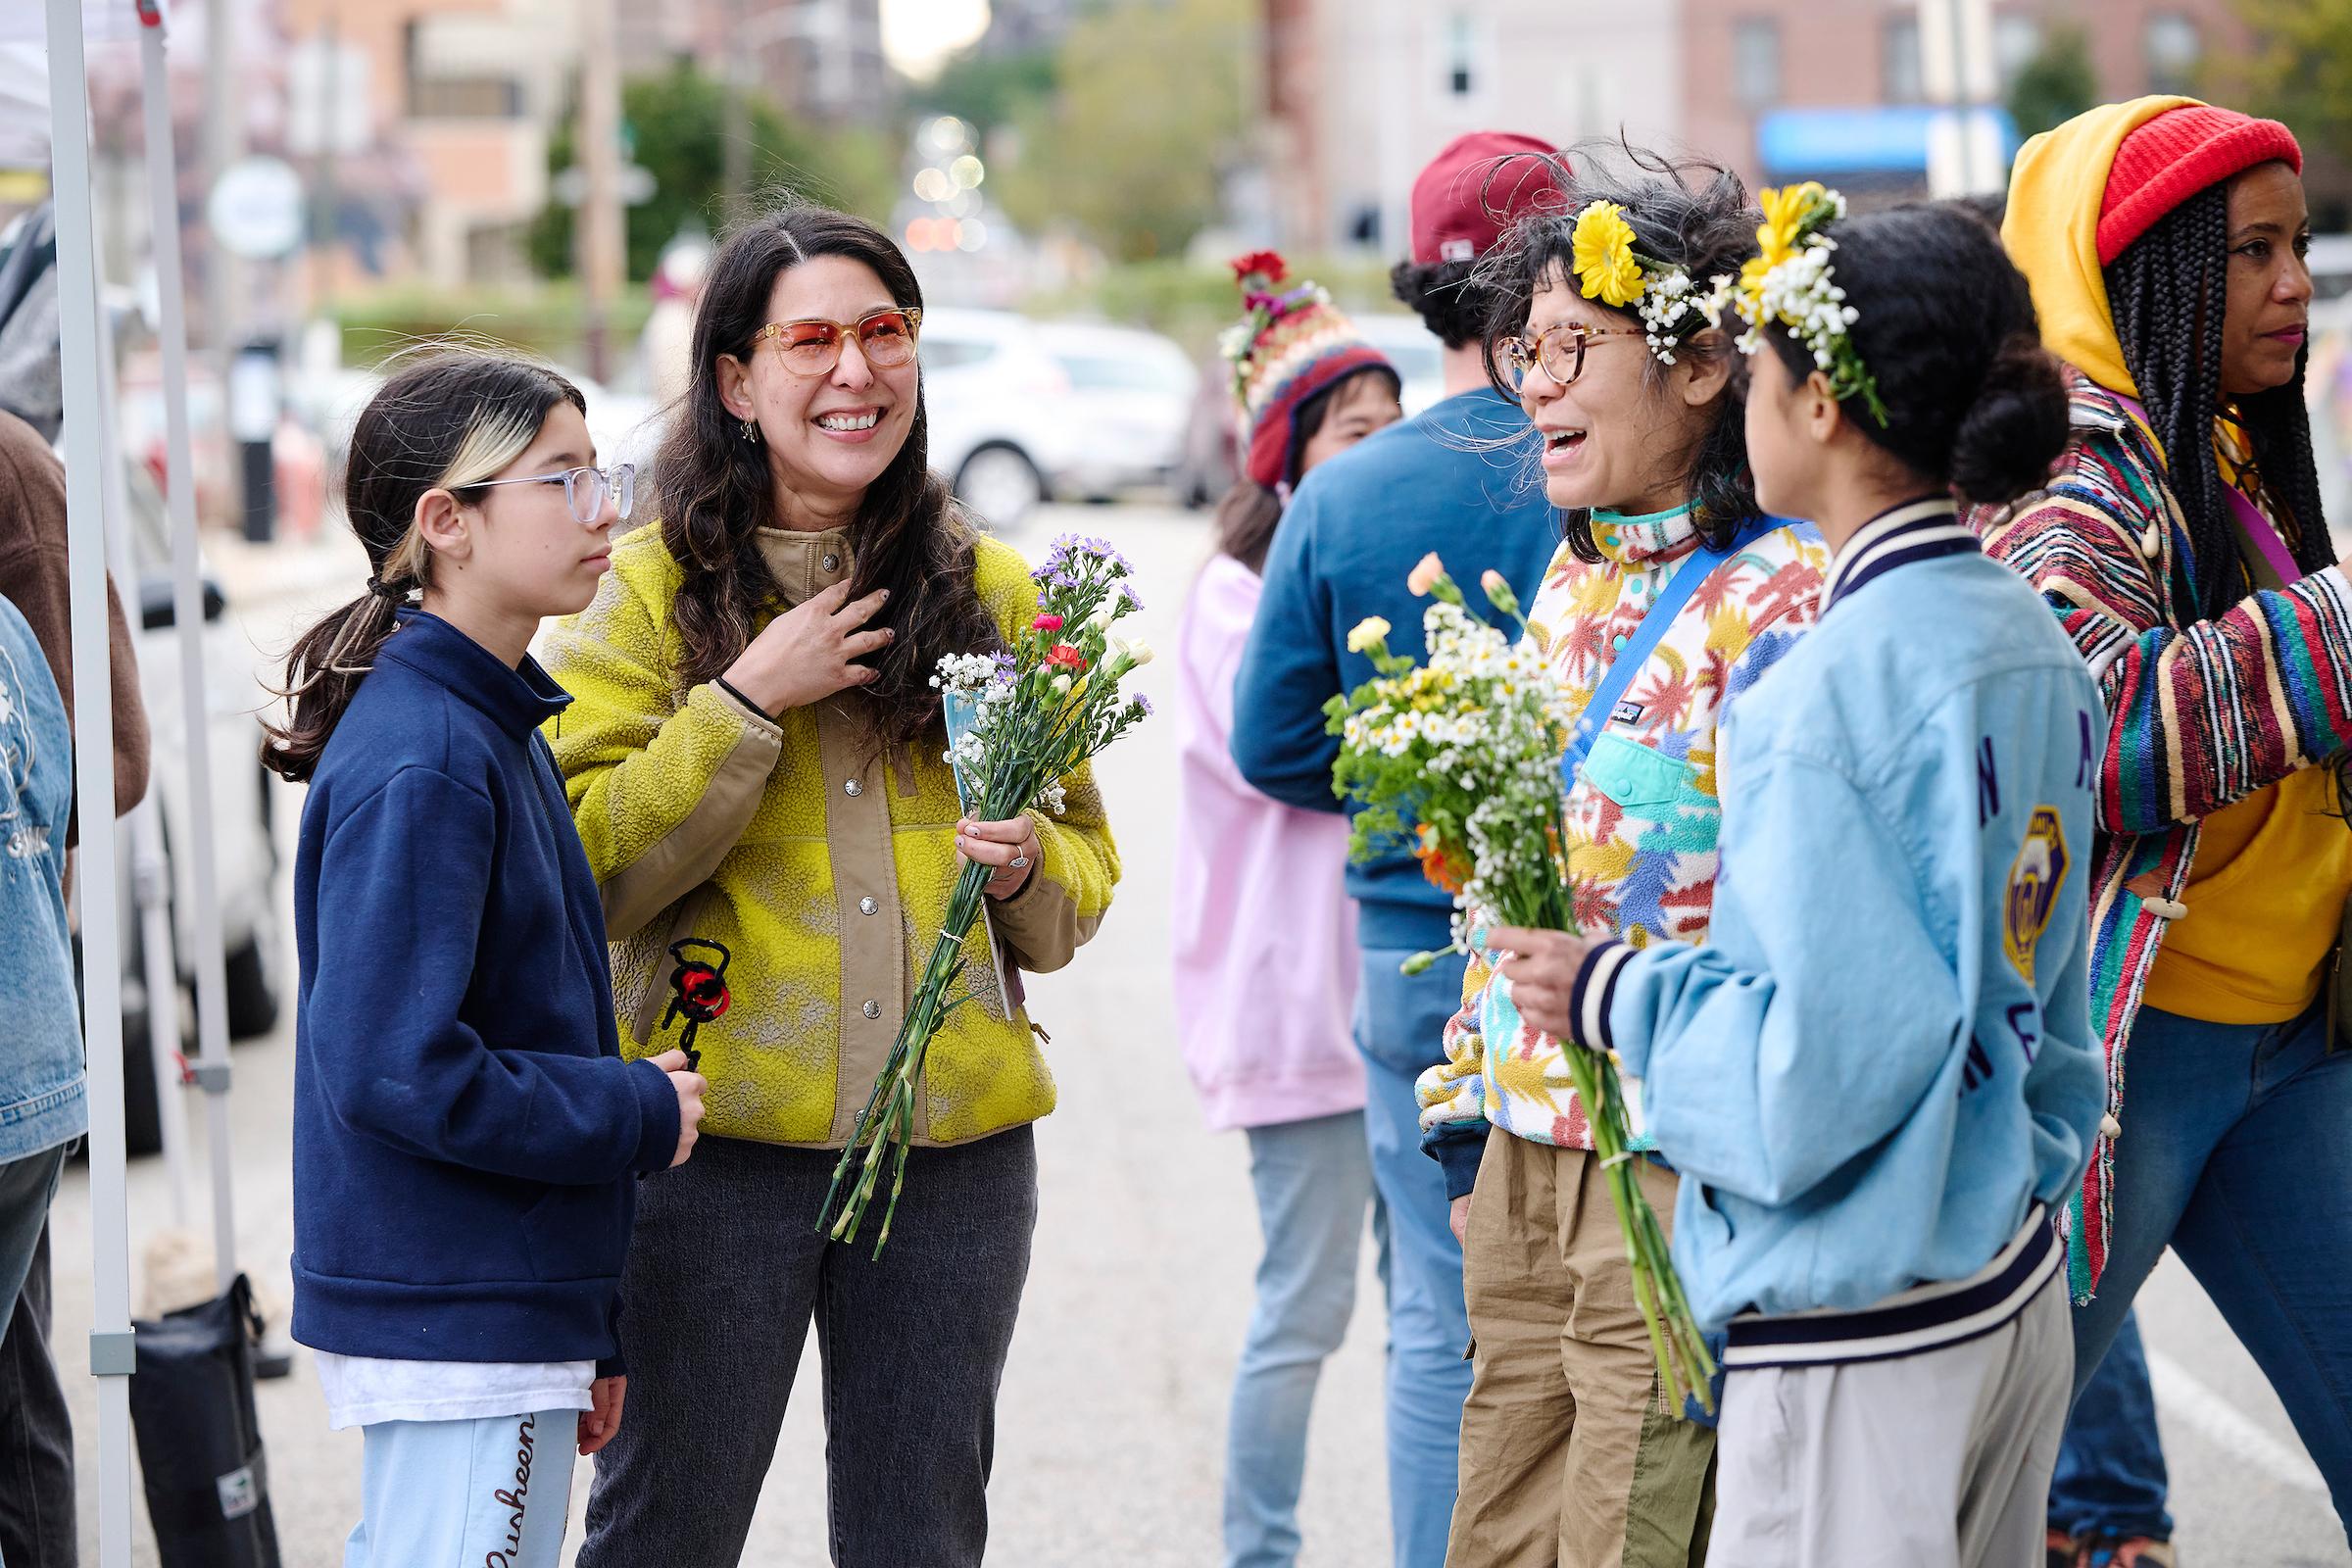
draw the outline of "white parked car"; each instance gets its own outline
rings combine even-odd
[[[1359,335],[1385,355],[1399,372],[1401,383],[1400,402],[1406,417],[1412,417],[1443,397],[1442,342],[1417,316],[1398,314],[1358,315],[1352,318]]]
[[[920,344],[930,423],[929,461],[973,512],[996,525],[1013,526],[1041,502],[1056,499],[1106,500],[1131,487],[1169,483],[1181,457],[1198,375],[1181,348],[1159,334],[1118,326],[1030,320],[1010,313],[941,308],[924,318]]]
[[[255,650],[225,613],[221,592],[208,577],[205,584],[206,712],[220,909],[225,959],[224,1000],[229,1036],[238,1040],[270,1033],[278,1023],[287,984],[275,884],[278,860],[271,816],[275,780],[261,767]],[[162,496],[142,465],[125,464],[125,491],[139,582],[117,585],[131,624],[151,740],[150,799],[159,804],[172,914],[174,967],[184,985],[195,985],[192,860],[181,851],[193,838],[184,785],[187,733],[174,619],[168,524]],[[148,1044],[144,937],[130,886],[131,849],[127,828],[121,828],[126,1131],[131,1152],[150,1152],[160,1147],[157,1090]],[[183,1043],[192,1051],[194,1009],[182,1009]]]

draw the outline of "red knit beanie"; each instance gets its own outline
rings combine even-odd
[[[2108,175],[2096,236],[2100,265],[2107,266],[2161,219],[2199,192],[2262,163],[2281,159],[2300,173],[2303,162],[2297,141],[2284,124],[2215,106],[2193,105],[2172,109],[2151,119],[2128,134],[2119,147]]]

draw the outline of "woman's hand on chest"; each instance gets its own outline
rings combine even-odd
[[[810,705],[844,690],[871,683],[878,672],[870,665],[856,662],[889,647],[896,634],[888,628],[862,629],[882,610],[890,594],[885,588],[850,604],[847,581],[832,585],[773,620],[755,637],[724,674],[725,682],[771,716]]]

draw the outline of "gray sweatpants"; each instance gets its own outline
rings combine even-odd
[[[1733,1370],[1727,1378],[1718,1442],[1717,1510],[1708,1560],[1719,1568],[1873,1568],[1897,1561],[1911,1568],[2038,1568],[2044,1559],[2044,1513],[2071,1390],[2072,1341],[2063,1273],[2054,1276],[2014,1318],[1989,1334],[1941,1348],[1884,1360]]]

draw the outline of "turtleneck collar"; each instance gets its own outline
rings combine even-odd
[[[808,532],[764,527],[758,530],[757,541],[763,560],[780,586],[786,608],[795,607],[851,575],[854,560],[845,528]]]
[[[519,740],[566,708],[573,699],[527,654],[518,667],[509,667],[495,655],[448,621],[420,610],[403,608],[397,613],[398,629],[384,644],[378,658],[392,660],[440,684],[486,714],[510,735]]]
[[[1604,558],[1622,565],[1637,566],[1675,557],[1687,552],[1698,537],[1691,508],[1688,503],[1675,509],[1640,514],[1627,514],[1604,509],[1593,510],[1590,526],[1595,544]]]

